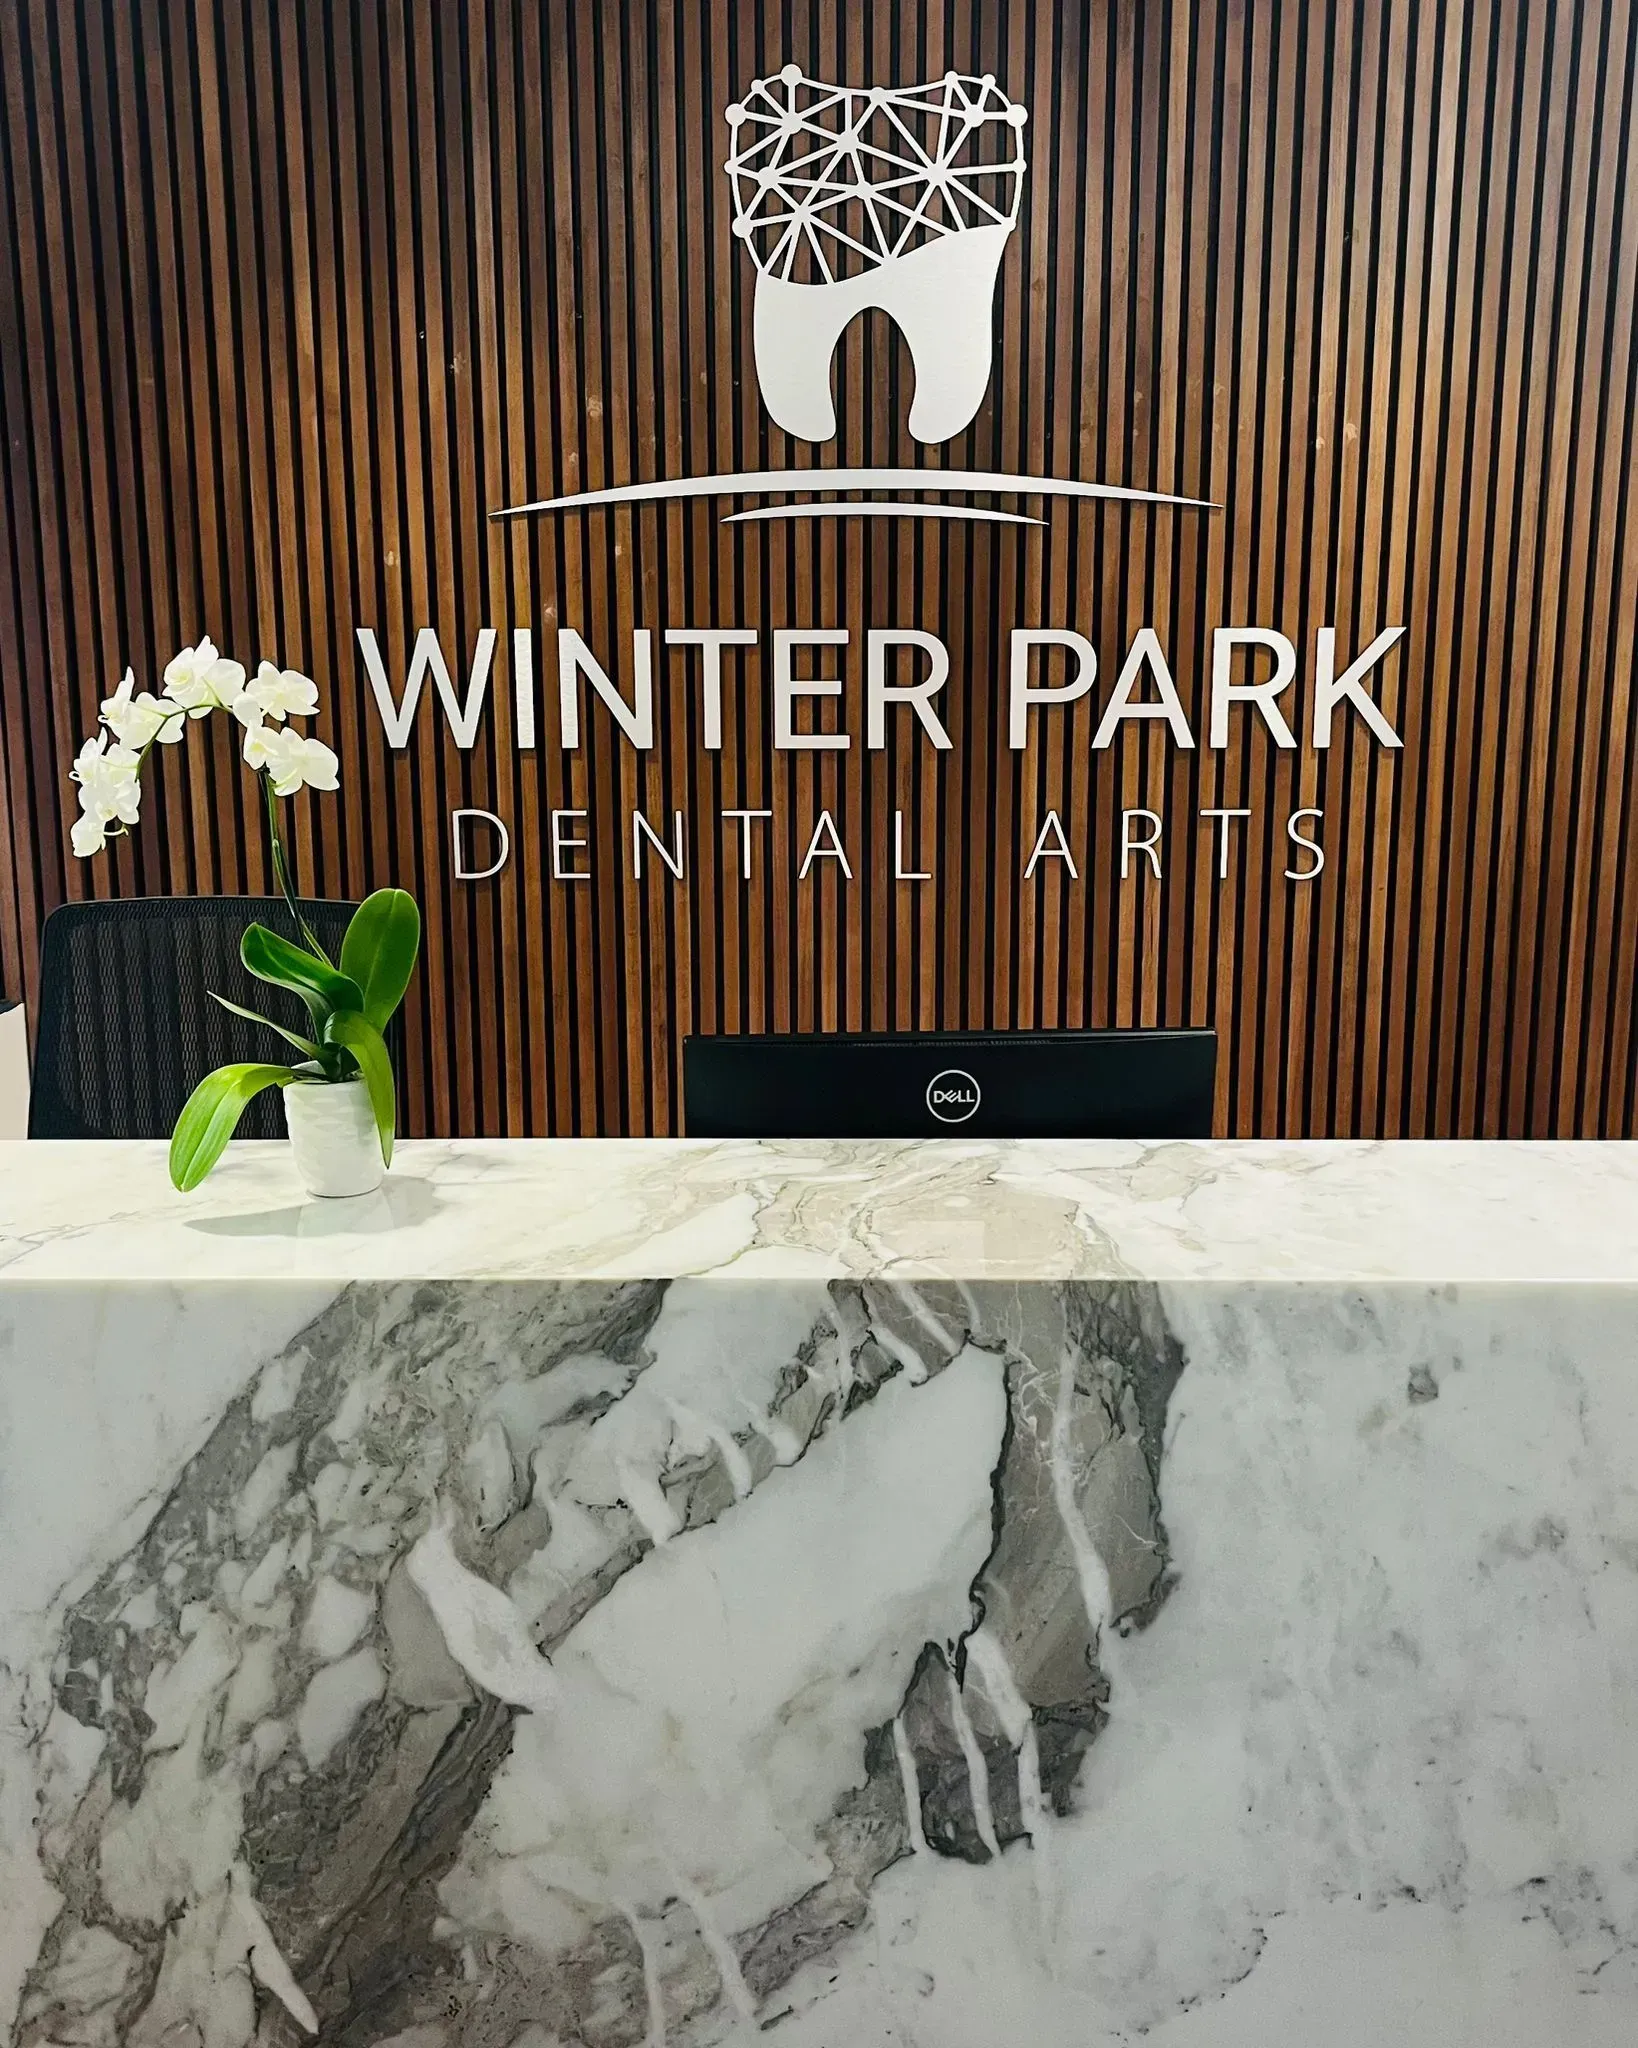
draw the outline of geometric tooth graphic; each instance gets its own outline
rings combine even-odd
[[[909,431],[924,444],[945,440],[965,429],[981,405],[992,367],[994,291],[999,265],[1022,203],[1024,108],[1008,99],[993,80],[947,72],[938,82],[902,89],[836,87],[808,79],[794,63],[772,80],[758,80],[726,114],[733,150],[725,165],[734,189],[734,233],[747,244],[757,268],[754,333],[757,376],[766,408],[779,426],[804,439],[824,442],[837,432],[829,377],[836,344],[850,321],[869,306],[885,310],[903,333],[916,371]]]

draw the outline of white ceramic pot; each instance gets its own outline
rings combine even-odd
[[[292,1082],[283,1091],[286,1119],[298,1172],[308,1192],[315,1197],[350,1197],[370,1193],[379,1186],[386,1171],[366,1085],[360,1077],[338,1083]]]

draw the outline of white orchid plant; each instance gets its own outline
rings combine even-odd
[[[309,1012],[313,1035],[309,1038],[211,991],[222,1007],[274,1031],[304,1056],[295,1064],[238,1063],[220,1068],[200,1081],[178,1118],[170,1144],[170,1177],[183,1192],[199,1184],[218,1160],[250,1100],[270,1086],[362,1082],[368,1092],[385,1162],[390,1163],[396,1116],[394,1077],[383,1034],[403,998],[419,952],[420,916],[413,898],[398,888],[376,891],[355,912],[333,963],[302,914],[280,830],[279,803],[305,788],[332,793],[340,784],[336,753],[288,722],[316,714],[319,694],[311,678],[263,660],[252,680],[243,665],[221,654],[208,637],[176,654],[164,671],[162,693],[139,692],[130,667],[113,695],[102,702],[99,731],[82,746],[71,771],[81,806],[70,835],[75,855],[91,857],[139,823],[143,769],[153,748],[180,742],[189,723],[226,711],[243,731],[242,757],[262,785],[273,870],[300,939],[296,944],[259,923],[248,926],[241,943],[241,960],[255,978],[298,994]]]

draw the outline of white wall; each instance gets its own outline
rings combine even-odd
[[[0,1014],[0,1139],[26,1136],[29,1090],[25,1012],[20,1005]]]

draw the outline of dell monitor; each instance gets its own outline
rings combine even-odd
[[[724,1035],[687,1037],[683,1051],[685,1123],[690,1136],[786,1138],[989,1137],[1171,1139],[1211,1136],[1217,1035],[1211,1030],[1113,1030],[996,1033]]]

